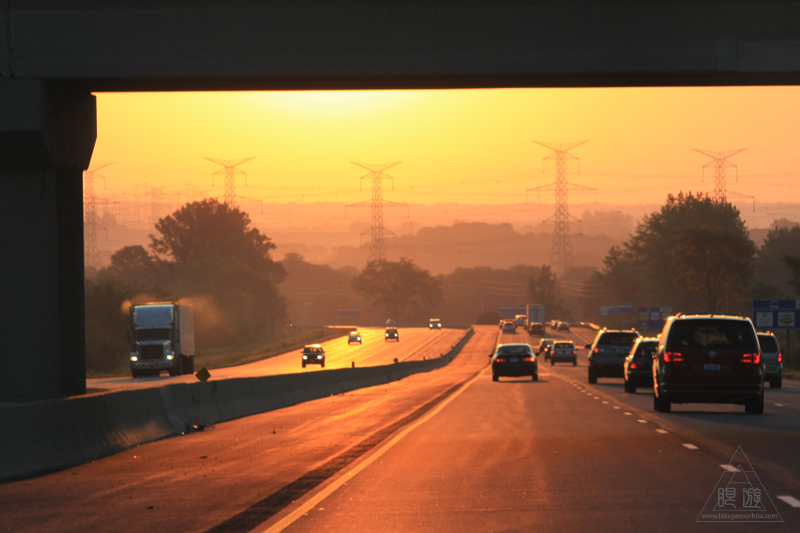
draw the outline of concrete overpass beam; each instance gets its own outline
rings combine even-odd
[[[0,232],[0,399],[34,400],[86,393],[85,368],[83,221],[83,198],[82,171],[88,168],[96,137],[96,100],[89,92],[36,80],[0,79]]]

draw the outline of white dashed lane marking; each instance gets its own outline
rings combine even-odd
[[[778,499],[783,501],[794,508],[800,508],[800,500],[797,499],[791,496],[785,495],[784,495],[777,496]]]
[[[655,431],[661,434],[667,434],[668,432],[669,431],[659,428]]]
[[[738,471],[737,467],[733,466],[729,464],[720,464],[719,466],[723,469],[729,472],[734,472]]]
[[[683,446],[691,450],[695,450],[699,449],[698,447],[690,443],[684,443]]]
[[[643,419],[638,419],[637,422],[642,423],[647,423],[647,420]]]

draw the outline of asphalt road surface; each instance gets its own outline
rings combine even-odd
[[[525,334],[500,334],[497,327],[483,326],[450,366],[390,383],[221,424],[203,431],[144,445],[86,465],[37,478],[0,485],[0,529],[12,531],[504,531],[798,531],[800,521],[800,387],[785,380],[783,389],[767,390],[764,415],[748,415],[740,405],[675,404],[672,413],[654,413],[651,393],[625,394],[621,379],[601,378],[595,386],[586,382],[586,349],[579,350],[579,366],[540,364],[539,381],[508,377],[492,383],[488,354],[497,342],[539,342]],[[704,522],[704,512],[717,508],[745,523]],[[574,339],[581,347],[593,334],[579,330],[554,336]]]

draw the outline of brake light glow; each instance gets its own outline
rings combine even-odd
[[[779,363],[782,362],[782,354],[780,351],[778,354],[778,361]]]
[[[680,362],[684,362],[684,358],[682,352],[669,351],[664,352],[664,362],[669,363]]]
[[[530,362],[532,362],[536,359],[532,356],[527,356],[529,357],[526,357],[525,361]]]
[[[638,365],[637,364],[632,362],[630,365],[630,368],[633,369],[637,369],[638,367]]]
[[[597,347],[594,350],[595,355],[600,353],[600,349],[601,348]]]
[[[750,364],[755,364],[757,365],[761,363],[761,354],[757,353],[748,353],[742,355],[740,362]]]
[[[496,360],[496,362],[505,362],[505,359],[501,357],[497,357]]]

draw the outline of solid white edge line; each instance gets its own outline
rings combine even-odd
[[[791,496],[785,495],[780,495],[776,498],[783,501],[792,507],[796,508],[800,508],[800,500],[797,499]]]
[[[429,420],[455,399],[470,386],[487,372],[487,367],[450,396],[441,402],[428,413],[401,431],[391,440],[383,445],[363,461],[351,469],[345,472],[321,491],[316,494],[295,510],[271,526],[265,529],[254,528],[254,531],[261,531],[265,533],[270,533],[282,531],[314,508],[321,502],[380,457],[412,431]]]

